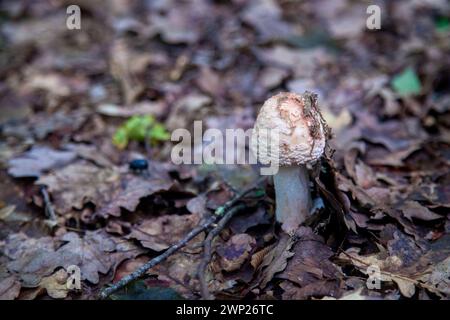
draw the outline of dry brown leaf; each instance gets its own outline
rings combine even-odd
[[[0,281],[0,300],[13,300],[18,297],[20,292],[21,286],[20,282],[14,277],[16,276],[10,276],[1,280]]]
[[[178,241],[185,237],[188,232],[198,225],[200,219],[200,215],[195,213],[188,215],[167,215],[146,219],[132,227],[132,231],[126,238],[139,240],[144,247],[157,251],[161,251],[166,249]],[[192,240],[190,244],[197,242],[200,236]]]
[[[404,216],[410,220],[412,220],[412,218],[416,218],[421,220],[428,221],[445,218],[444,217],[433,212],[424,206],[422,206],[419,202],[415,201],[406,201],[399,209],[403,212]]]
[[[115,239],[111,237],[101,230],[93,232],[87,231],[83,238],[74,232],[70,232],[63,235],[60,240],[67,243],[57,248],[55,239],[47,237],[37,239],[29,238],[22,234],[11,235],[7,240],[5,248],[5,254],[12,260],[7,265],[8,270],[13,273],[18,274],[24,286],[29,287],[34,287],[38,286],[42,278],[51,275],[57,268],[61,267],[66,268],[71,265],[79,266],[81,270],[81,279],[96,284],[99,280],[99,273],[105,274],[118,265],[121,261],[137,255],[142,252],[130,244],[126,244],[123,240],[116,243]]]
[[[283,233],[277,244],[270,252],[266,254],[262,262],[259,267],[259,270],[261,270],[260,279],[258,282],[260,288],[265,288],[269,281],[271,281],[276,274],[282,271],[286,268],[288,259],[292,257],[295,253],[290,250],[295,242],[293,238]]]
[[[302,287],[321,280],[333,280],[339,277],[339,272],[333,263],[329,260],[334,254],[330,248],[324,244],[323,238],[313,233],[310,228],[302,227],[297,232],[298,239],[292,249],[294,255],[292,259],[290,259],[285,270],[276,277],[286,279],[301,286]]]
[[[60,213],[68,213],[72,208],[81,209],[86,203],[91,202],[96,205],[96,214],[103,217],[107,217],[108,215],[119,216],[122,207],[132,212],[139,203],[140,199],[156,192],[168,190],[172,185],[171,179],[152,178],[161,173],[153,172],[151,177],[147,179],[143,177],[130,174],[121,174],[119,168],[114,167],[110,168],[100,168],[87,162],[81,161],[70,165],[62,169],[41,177],[36,183],[46,185],[52,196],[56,211]]]
[[[248,258],[256,245],[256,242],[254,238],[247,234],[246,233],[233,235],[223,246],[218,247],[216,250],[221,258],[220,263],[224,270],[228,272],[234,271],[240,269],[241,267]]]
[[[43,146],[34,146],[31,150],[18,157],[9,160],[9,166],[8,173],[14,177],[38,177],[46,171],[64,166],[72,161],[76,158],[76,154],[71,151],[59,151]]]
[[[67,279],[67,274],[64,269],[60,269],[51,276],[42,278],[39,284],[40,287],[45,289],[48,295],[53,298],[58,299],[62,299],[67,297],[69,290],[66,283]]]

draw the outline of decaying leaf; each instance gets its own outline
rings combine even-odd
[[[415,218],[426,221],[434,220],[443,218],[443,217],[431,211],[427,208],[423,206],[419,203],[415,201],[406,201],[404,205],[401,207],[401,211],[402,209],[404,215],[409,219]]]
[[[39,284],[40,287],[45,289],[49,296],[56,299],[62,299],[66,297],[69,291],[67,284],[67,274],[64,269],[60,269],[51,276],[42,278]]]
[[[234,271],[239,269],[248,258],[256,245],[255,239],[249,235],[244,233],[245,234],[237,234],[233,236],[226,242],[224,246],[218,247],[216,250],[221,258],[220,263],[224,270],[228,272]]]
[[[290,250],[296,241],[291,237],[283,233],[277,244],[270,252],[265,255],[263,260],[259,267],[261,271],[259,283],[259,288],[265,288],[269,281],[271,281],[274,276],[285,269],[287,265],[288,259],[292,257],[295,253]]]
[[[13,300],[18,297],[20,292],[21,286],[20,282],[17,280],[15,276],[10,276],[1,280],[0,281],[0,300]]]
[[[167,180],[161,180],[160,178],[148,179],[130,174],[121,174],[120,170],[116,167],[108,168],[100,168],[87,162],[81,161],[70,165],[62,169],[41,177],[36,183],[46,185],[54,200],[55,209],[60,213],[65,213],[69,211],[73,208],[82,209],[85,204],[90,202],[96,205],[98,215],[104,217],[109,215],[120,216],[120,208],[124,208],[132,212],[139,203],[140,199],[156,192],[168,190],[172,186],[172,182]]]
[[[99,273],[104,274],[108,273],[112,267],[116,267],[120,261],[136,255],[141,252],[135,248],[127,248],[127,256],[119,253],[124,250],[112,238],[102,231],[86,232],[86,234],[82,239],[78,234],[71,232],[65,234],[59,239],[63,242],[62,246],[58,247],[56,241],[49,237],[39,238],[40,239],[29,238],[22,234],[13,235],[7,239],[5,253],[11,260],[6,266],[11,273],[19,275],[24,287],[34,287],[38,286],[42,279],[51,275],[53,271],[60,267],[67,269],[68,266],[73,265],[79,266],[81,270],[81,279],[96,284],[99,280]],[[51,278],[47,281],[53,281]]]
[[[111,187],[119,182],[120,176],[118,171],[113,169],[107,168],[101,169],[96,166],[86,162],[76,162],[62,169],[41,177],[36,183],[46,185],[54,200],[54,206],[56,210],[61,213],[65,213],[74,208],[81,209],[85,203],[90,202],[97,203],[104,203],[109,202]]]
[[[195,213],[188,215],[167,215],[146,219],[140,223],[132,227],[132,231],[127,237],[131,239],[138,239],[144,247],[157,251],[161,251],[166,249],[178,241],[185,237],[188,232],[198,225],[200,219],[200,215]],[[190,241],[193,243],[198,242],[198,237]]]
[[[14,177],[18,178],[21,177],[39,177],[43,172],[63,166],[69,163],[75,159],[76,155],[74,152],[68,151],[59,151],[44,146],[42,147],[35,146],[31,150],[16,158],[11,159],[9,162],[9,166],[8,173]]]
[[[314,234],[310,228],[302,227],[297,231],[298,239],[292,249],[294,255],[289,261],[285,270],[280,274],[277,277],[289,280],[294,283],[302,287],[321,280],[333,280],[340,277],[337,269],[329,259],[333,256],[333,253],[329,247],[324,244],[320,236]]]
[[[380,269],[379,279],[382,281],[390,281],[396,283],[402,295],[406,297],[412,297],[416,291],[416,287],[420,287],[430,291],[440,296],[444,294],[448,294],[448,288],[446,276],[448,273],[448,260],[449,252],[448,248],[443,251],[434,249],[428,251],[424,253],[419,250],[412,241],[397,232],[394,234],[395,238],[388,243],[389,251],[383,250],[376,254],[363,256],[358,254],[358,249],[349,249],[339,257],[345,260],[350,259],[353,265],[358,268],[361,272],[367,274],[369,266],[374,266]]]
[[[341,290],[338,283],[336,281],[332,281],[320,280],[301,287],[289,281],[284,281],[279,285],[284,291],[282,295],[283,299],[290,300],[305,300],[305,299],[322,297],[331,298],[335,299],[341,295]]]

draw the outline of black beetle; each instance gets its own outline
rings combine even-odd
[[[143,171],[148,169],[148,161],[145,159],[133,159],[133,160],[129,162],[129,169],[133,171]]]

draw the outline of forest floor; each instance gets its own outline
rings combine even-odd
[[[287,1],[264,0],[192,1],[101,1],[23,1],[1,1],[0,15],[0,299],[98,299],[98,293],[165,251],[260,176],[255,165],[176,165],[172,163],[170,133],[177,128],[192,129],[193,120],[202,120],[204,129],[252,129],[258,110],[266,99],[283,90],[301,93],[307,89],[318,94],[320,108],[334,135],[329,144],[332,151],[316,167],[310,188],[315,202],[315,212],[293,237],[283,234],[274,220],[274,194],[271,178],[259,184],[254,192],[238,200],[241,208],[212,242],[212,256],[205,261],[203,250],[210,227],[126,288],[113,293],[112,299],[197,299],[202,298],[241,299],[447,299],[450,292],[450,10],[447,1],[376,1],[381,8],[381,30],[368,30],[366,23],[368,2],[345,0]],[[81,30],[68,30],[66,7],[73,2],[81,6]],[[81,290],[67,289],[68,267],[75,265],[81,270]],[[149,171],[137,172],[129,167],[134,159],[148,159]],[[199,279],[207,285],[203,292]]]

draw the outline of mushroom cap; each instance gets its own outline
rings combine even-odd
[[[276,162],[280,166],[292,166],[315,162],[322,156],[326,144],[327,134],[327,126],[319,110],[317,103],[317,95],[307,91],[301,95],[285,92],[280,93],[266,100],[257,117],[251,139],[251,148],[253,153],[257,156],[261,163],[267,164]],[[267,133],[263,134],[265,131],[271,134],[274,132],[278,133],[279,139],[274,141],[267,139]]]

